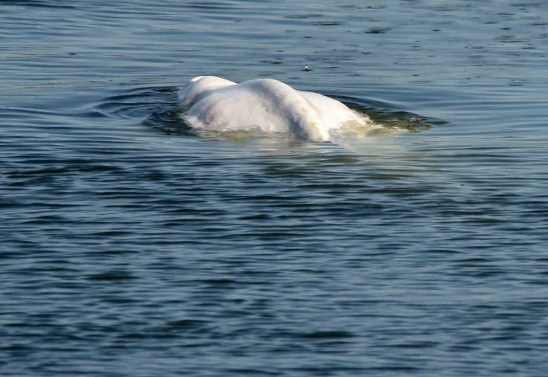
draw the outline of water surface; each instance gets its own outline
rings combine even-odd
[[[280,375],[303,376],[425,376],[545,376],[548,345],[548,142],[547,5],[541,1],[276,1],[96,1],[14,0],[0,3],[0,78],[0,277],[1,374],[8,376],[119,376],[182,375],[205,376]],[[177,87],[195,75],[219,75],[235,81],[272,76],[299,89],[320,92],[393,120],[417,115],[434,125],[393,137],[346,139],[336,143],[311,143],[271,138],[231,139],[189,135],[175,113]]]

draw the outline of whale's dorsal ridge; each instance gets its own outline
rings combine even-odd
[[[312,140],[329,140],[331,130],[349,122],[364,124],[368,122],[369,118],[357,114],[340,102],[317,93],[299,91],[280,81],[268,78],[261,78],[247,81],[237,84],[229,80],[213,76],[197,76],[181,88],[178,95],[183,106],[187,108],[183,116],[190,126],[201,129],[219,131],[231,131],[257,128],[269,132],[289,133],[297,137]]]

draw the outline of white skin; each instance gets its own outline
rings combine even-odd
[[[288,85],[273,79],[256,79],[237,84],[231,81],[212,76],[201,76],[192,79],[178,94],[182,104],[187,109],[183,116],[189,125],[195,128],[214,131],[233,131],[257,128],[269,132],[288,133],[302,139],[321,141],[330,140],[330,131],[346,124],[364,125],[370,123],[369,118],[353,111],[340,102],[317,93],[298,91]]]

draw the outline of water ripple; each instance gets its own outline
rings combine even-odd
[[[540,1],[486,2],[371,1],[364,4],[351,0],[266,2],[238,0],[197,2],[84,1],[1,1],[2,73],[0,144],[0,327],[0,374],[8,376],[161,376],[322,375],[542,376],[546,375],[548,245],[546,50],[548,38]],[[388,137],[348,138],[342,143],[315,143],[267,137],[241,138],[194,134],[178,117],[176,85],[205,72],[239,81],[270,76],[302,89],[325,93],[371,116],[387,129],[405,129]]]

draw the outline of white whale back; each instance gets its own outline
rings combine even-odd
[[[211,91],[231,85],[237,85],[233,82],[219,77],[211,76],[199,76],[193,78],[185,85],[181,89],[178,93],[178,97],[184,106],[190,106],[205,96],[207,96]]]
[[[368,124],[369,118],[356,113],[340,102],[317,93],[297,91],[288,85],[273,79],[256,79],[237,84],[228,80],[212,76],[200,76],[193,79],[180,90],[179,95],[182,105],[188,108],[182,116],[191,127],[214,131],[231,131],[257,129],[268,132],[288,133],[300,138],[321,141],[330,139],[330,131],[348,123],[359,125]]]

